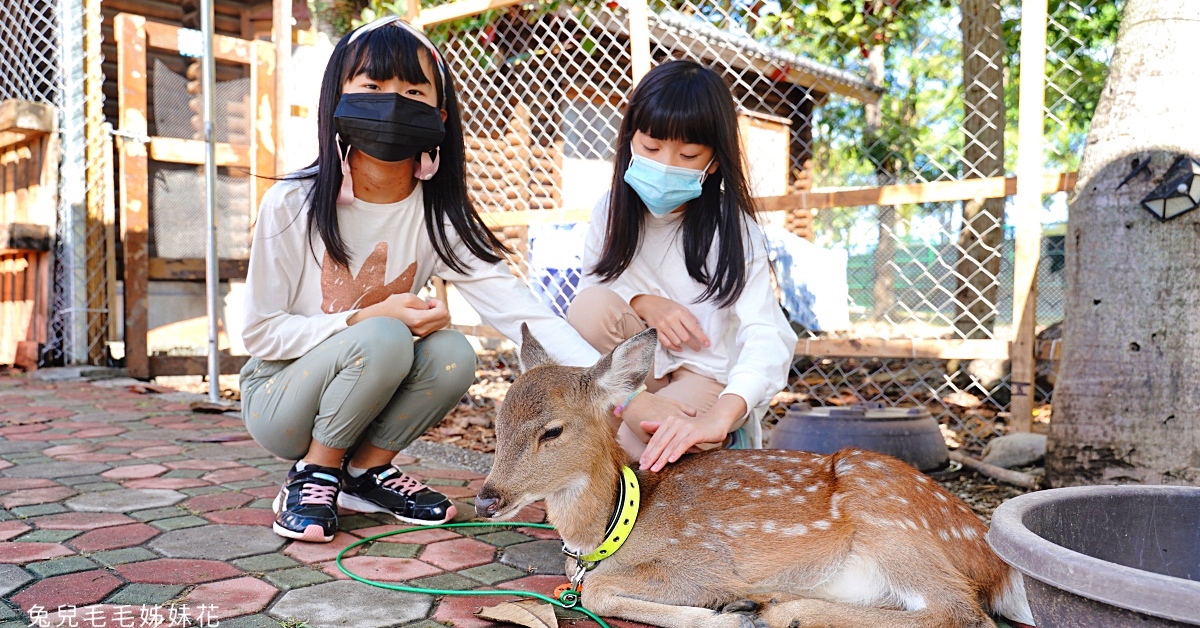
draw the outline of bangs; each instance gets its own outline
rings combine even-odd
[[[673,140],[691,144],[699,144],[712,147],[719,144],[716,126],[721,118],[713,106],[714,98],[709,86],[698,73],[685,73],[654,86],[635,110],[630,112],[632,128],[659,140]],[[717,94],[715,98],[728,98],[728,95]]]
[[[438,77],[437,65],[429,51],[416,37],[402,28],[388,25],[371,31],[352,44],[342,84],[360,74],[365,74],[372,80],[385,81],[394,77],[411,84],[429,84],[430,80],[419,62],[422,57],[428,61],[434,76],[434,86],[439,92],[439,103],[441,85]]]

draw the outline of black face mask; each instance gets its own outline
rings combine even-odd
[[[403,161],[424,152],[435,151],[445,137],[445,129],[439,109],[395,93],[354,93],[343,94],[334,113],[335,126],[341,138],[351,146],[376,159],[389,162]]]

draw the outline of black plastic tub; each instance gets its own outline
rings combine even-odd
[[[883,453],[903,460],[926,473],[945,468],[948,462],[948,452],[937,422],[925,408],[882,408],[864,404],[848,407],[829,407],[813,408],[803,405],[792,408],[780,419],[771,436],[770,447],[830,454],[847,447],[855,447]]]
[[[1054,489],[1020,496],[1001,505],[993,515],[988,541],[1000,557],[1023,574],[1033,614],[1038,628],[1159,627],[1200,626],[1200,488],[1161,486],[1095,486]]]

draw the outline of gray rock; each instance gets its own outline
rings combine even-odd
[[[368,586],[358,582],[343,580],[292,590],[287,593],[270,609],[269,614],[280,619],[292,618],[303,621],[311,628],[382,628],[426,618],[434,601],[433,597],[394,591]]]
[[[983,462],[1005,468],[1012,468],[1032,464],[1042,459],[1045,455],[1047,438],[1045,435],[1029,433],[1013,433],[993,439],[985,448],[983,454]]]

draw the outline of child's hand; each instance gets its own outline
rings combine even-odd
[[[412,293],[392,294],[383,301],[363,309],[353,315],[347,322],[352,325],[362,320],[376,316],[385,316],[397,319],[404,323],[415,337],[420,338],[446,326],[451,319],[446,305],[438,299],[431,299],[427,302]]]
[[[644,421],[639,424],[641,428],[652,436],[640,458],[640,469],[656,472],[660,471],[669,463],[675,462],[698,443],[722,443],[728,434],[728,426],[726,422],[709,415],[690,417],[678,414],[671,414],[659,421]]]
[[[710,347],[710,342],[700,326],[698,319],[685,307],[669,299],[653,295],[642,294],[635,297],[629,304],[635,311],[649,326],[657,328],[659,340],[667,350],[680,351],[685,344],[695,351],[699,351],[704,347]]]

